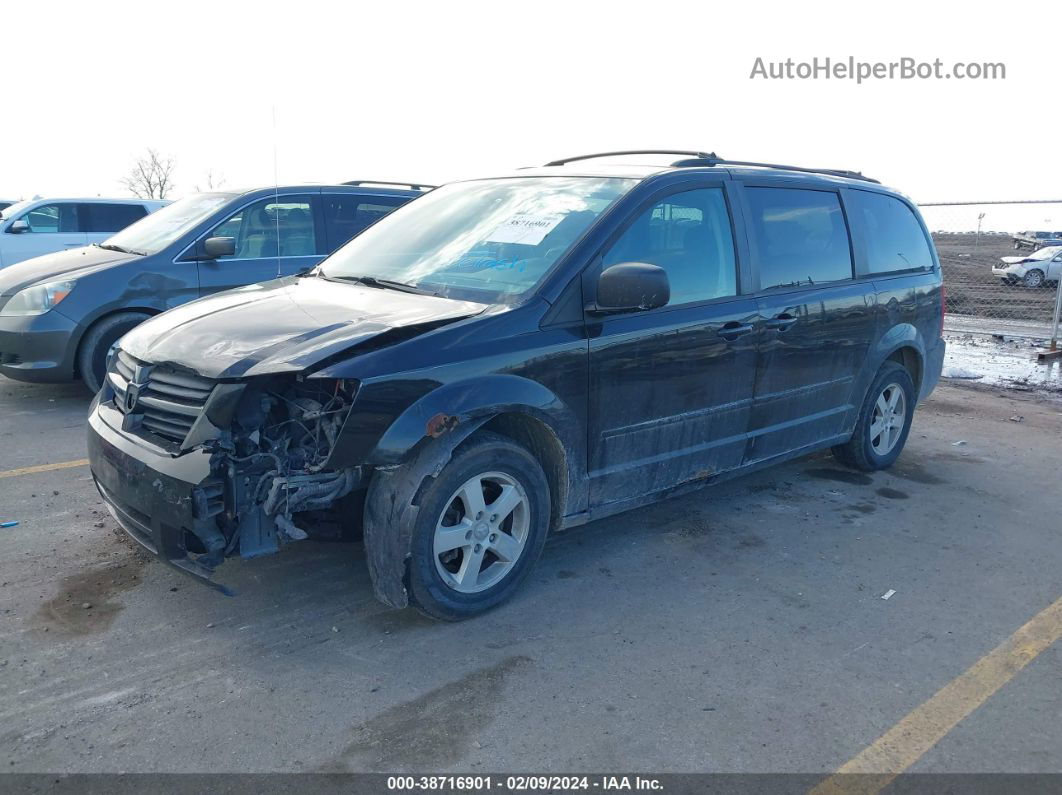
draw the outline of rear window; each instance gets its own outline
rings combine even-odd
[[[759,267],[761,289],[824,283],[852,278],[852,257],[847,227],[838,196],[832,192],[801,189],[749,187],[747,193],[750,210],[749,228],[752,235]]]
[[[334,250],[400,205],[408,201],[410,197],[366,196],[335,194],[326,194],[322,197],[324,208],[324,216],[329,252]]]
[[[865,231],[867,250],[867,272],[875,274],[916,269],[928,269],[933,267],[932,254],[921,226],[911,209],[903,202],[891,196],[853,189],[848,195],[852,198],[853,214],[859,221]]]
[[[79,211],[81,231],[93,233],[113,233],[119,231],[134,222],[144,217],[148,213],[142,205],[130,204],[84,203],[80,205]]]

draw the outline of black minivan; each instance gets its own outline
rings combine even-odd
[[[858,174],[726,161],[707,153],[669,151],[686,157],[666,167],[587,165],[588,155],[501,177],[450,183],[392,213],[305,274],[246,287],[184,305],[141,324],[121,340],[89,417],[91,471],[114,516],[133,537],[163,560],[223,590],[210,576],[227,556],[256,557],[341,519],[360,523],[375,594],[385,603],[449,620],[469,617],[508,599],[533,566],[548,534],[827,447],[846,465],[867,471],[891,466],[904,447],[915,406],[936,387],[944,356],[942,270],[916,207],[902,195]]]
[[[149,317],[210,293],[308,270],[356,234],[398,206],[422,194],[426,186],[355,182],[341,185],[312,185],[276,186],[248,191],[199,193],[177,200],[99,243],[28,259],[0,270],[0,373],[13,379],[34,382],[64,382],[80,378],[94,394],[103,383],[107,354],[119,337]]]

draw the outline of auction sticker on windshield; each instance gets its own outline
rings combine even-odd
[[[563,215],[549,215],[517,214],[495,228],[490,234],[486,242],[509,243],[534,246],[539,244],[547,234],[555,228],[563,218]]]

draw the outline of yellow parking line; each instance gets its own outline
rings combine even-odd
[[[25,467],[2,471],[0,471],[0,478],[4,478],[62,469],[84,466],[89,463],[88,459],[80,459],[76,460],[56,463]]]
[[[916,762],[962,720],[976,709],[1041,653],[1062,636],[1062,597],[1033,618],[1002,643],[912,711],[873,743],[845,764],[832,776],[811,790],[811,795],[871,795],[883,789],[899,774]]]

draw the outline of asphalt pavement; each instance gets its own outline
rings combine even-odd
[[[857,758],[912,713],[934,726],[960,706],[967,714],[936,736],[901,730],[913,772],[1062,772],[1062,648],[1049,637],[1014,665],[1004,659],[992,687],[956,706],[948,688],[1039,614],[1040,638],[1054,630],[1048,610],[1062,595],[1062,545],[1059,540],[1062,403],[1032,394],[942,385],[917,414],[907,448],[894,470],[868,475],[847,470],[822,453],[688,496],[569,531],[552,539],[517,599],[484,617],[458,624],[435,623],[411,611],[391,611],[373,599],[360,543],[302,542],[271,558],[227,562],[219,574],[239,594],[229,599],[150,559],[123,536],[102,505],[85,466],[84,418],[89,400],[79,387],[28,386],[0,379],[0,522],[19,522],[0,531],[0,762],[9,772],[184,771],[670,771],[831,773]]]

